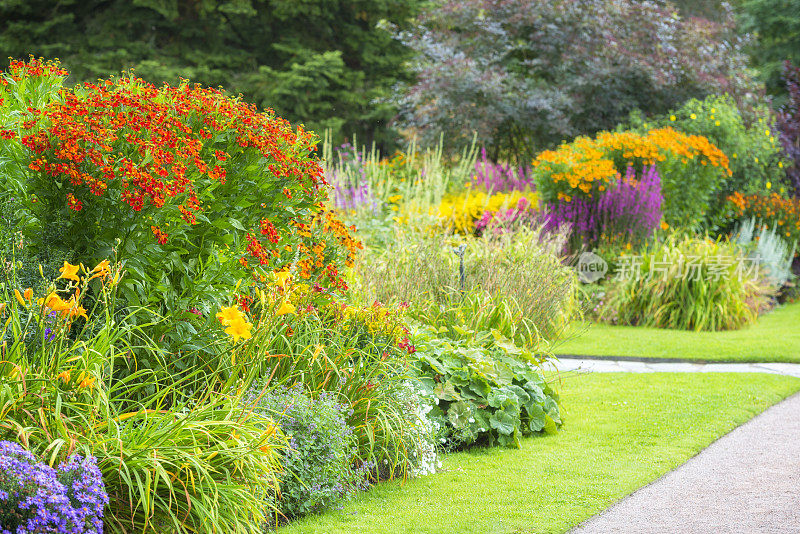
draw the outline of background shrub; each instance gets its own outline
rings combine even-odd
[[[800,194],[800,69],[788,62],[784,66],[784,78],[788,94],[787,101],[777,114],[777,126],[780,132],[780,142],[790,163],[786,171],[791,188],[796,196]]]
[[[756,118],[746,122],[730,95],[710,96],[703,100],[691,99],[679,108],[661,116],[644,119],[639,116],[634,116],[633,123],[641,132],[654,126],[671,127],[686,134],[705,137],[727,156],[730,175],[724,177],[709,203],[708,219],[713,221],[722,209],[726,198],[736,191],[746,195],[765,190],[768,185],[776,190],[785,185],[785,161],[777,138],[779,133],[767,108],[760,108]]]

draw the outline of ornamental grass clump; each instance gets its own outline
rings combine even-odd
[[[609,287],[601,314],[601,319],[619,324],[684,330],[711,331],[738,329],[755,321],[759,311],[765,304],[769,291],[759,273],[757,262],[748,260],[739,247],[733,243],[693,237],[677,237],[672,235],[664,243],[652,243],[638,256],[624,256],[618,261],[616,278]]]
[[[409,232],[398,233],[397,240],[403,247],[387,250],[369,249],[361,258],[351,282],[353,293],[366,301],[407,303],[409,317],[438,326],[449,335],[461,338],[460,330],[488,331],[497,329],[506,337],[534,352],[544,349],[578,313],[575,303],[576,278],[573,271],[561,263],[560,254],[565,245],[565,235],[544,232],[540,225],[532,228],[522,227],[513,234],[485,235],[481,238]],[[460,269],[459,246],[463,256],[463,283]]]
[[[55,469],[39,460],[17,443],[0,440],[0,533],[29,534],[61,533],[66,534],[102,534],[104,509],[109,502],[100,471],[93,456],[71,455]]]

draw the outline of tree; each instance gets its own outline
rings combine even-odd
[[[758,90],[748,71],[740,37],[736,36],[730,12],[723,22],[681,18],[673,5],[629,0],[441,0],[435,7],[422,11],[412,29],[395,29],[396,37],[419,54],[410,66],[418,79],[395,93],[394,100],[400,108],[402,125],[432,142],[442,134],[453,148],[471,140],[473,130],[494,152],[494,156],[525,159],[536,151],[572,137],[614,127],[634,109],[660,114],[689,98],[715,93],[729,92],[745,107]]]
[[[783,62],[788,60],[795,64],[800,64],[800,0],[747,0],[742,3],[740,21],[743,30],[753,33],[757,39],[750,51],[754,61],[761,71],[768,92],[776,97],[776,103],[783,104],[786,96],[782,75]]]
[[[26,58],[28,54],[60,58],[71,73],[70,83],[96,79],[129,68],[148,81],[176,83],[182,78],[225,89],[265,108],[272,108],[281,116],[315,130],[334,129],[340,136],[358,134],[360,139],[390,143],[391,136],[386,127],[396,111],[385,101],[391,87],[407,78],[401,64],[409,58],[409,50],[376,25],[384,19],[403,29],[420,9],[421,0],[0,0],[0,55]]]

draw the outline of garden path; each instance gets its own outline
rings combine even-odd
[[[686,361],[650,361],[642,359],[625,359],[587,358],[559,356],[559,360],[551,364],[560,372],[574,371],[583,372],[758,372],[800,377],[800,364],[786,363],[701,363]]]
[[[620,533],[630,534],[663,533],[797,533],[800,528],[800,507],[798,503],[800,489],[800,393],[770,408],[758,416],[724,436],[683,465],[660,479],[632,494],[607,510],[575,528],[571,534]]]

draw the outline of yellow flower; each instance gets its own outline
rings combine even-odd
[[[670,121],[676,121],[676,117],[675,115],[671,115],[670,117]]]
[[[779,168],[783,168],[783,162],[778,162],[778,166]]]
[[[755,163],[759,163],[759,159],[756,157],[754,157],[754,159]]]
[[[715,123],[716,126],[720,126],[720,124],[721,124],[719,120],[716,120]]]
[[[78,269],[79,271],[79,266],[74,265],[70,264],[65,260],[63,266],[59,270],[62,274],[57,278],[71,279],[69,280],[79,281],[79,277],[77,275]]]
[[[694,120],[695,118],[696,120],[696,114],[692,113],[690,116],[690,118]]]
[[[25,300],[23,299],[22,294],[18,291],[20,290],[15,289],[14,292],[15,297],[19,304],[23,306],[26,306]]]
[[[71,377],[71,372],[70,370],[67,370],[63,371],[57,375],[57,379],[61,379],[65,384],[69,382]]]
[[[766,182],[766,187],[767,189],[771,189],[771,182],[769,181]]]
[[[237,342],[241,339],[250,339],[252,336],[251,331],[252,327],[252,323],[246,322],[242,319],[233,322],[223,331],[233,338],[234,342]]]
[[[276,313],[277,317],[278,316],[289,314],[293,314],[296,315],[296,307],[286,300],[284,300],[279,308]]]
[[[81,373],[79,380],[80,380],[79,384],[79,388],[93,389],[95,381],[94,377],[87,373],[88,374]]]
[[[0,316],[3,316],[5,313],[7,307],[7,303],[0,303]]]
[[[287,282],[291,280],[292,276],[290,272],[286,271],[282,271],[275,273],[276,283],[280,288],[285,288]]]
[[[92,275],[89,280],[100,277],[105,278],[110,272],[110,265],[108,260],[104,260],[97,265],[91,270]]]
[[[237,306],[231,306],[229,307],[224,307],[221,311],[216,314],[217,319],[224,325],[227,326],[237,322],[245,320],[242,313]]]

